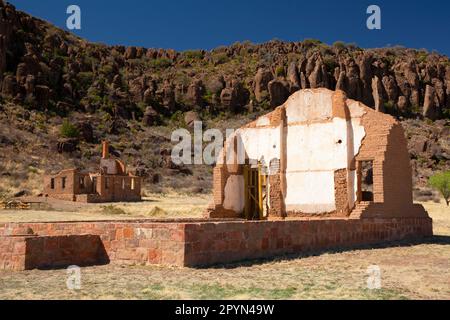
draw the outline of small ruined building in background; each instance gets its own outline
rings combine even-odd
[[[66,169],[54,175],[46,175],[44,178],[44,193],[49,197],[69,201],[89,203],[114,202],[125,201],[141,201],[141,178],[132,174],[127,172],[125,164],[120,160],[110,156],[108,142],[104,141],[103,144],[102,158],[100,162],[100,170],[97,172],[86,172],[76,169]]]
[[[376,111],[356,101],[347,98],[343,91],[331,91],[327,89],[300,90],[274,111],[239,129],[227,141],[214,172],[214,206],[209,216],[218,218],[276,219],[306,217],[394,218],[429,217],[422,206],[413,204],[412,191],[412,174],[406,140],[402,126],[391,116]],[[230,157],[236,152],[242,159]]]

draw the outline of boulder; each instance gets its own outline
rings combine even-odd
[[[276,107],[281,105],[286,101],[289,96],[289,85],[287,82],[283,80],[277,79],[278,80],[273,80],[269,82],[268,86],[270,98],[270,104],[272,107]]]
[[[438,111],[436,107],[435,100],[435,90],[433,86],[427,85],[426,87],[424,101],[423,112],[423,116],[432,120],[435,120],[438,116]]]
[[[75,138],[70,138],[66,139],[60,139],[57,143],[57,151],[60,153],[68,153],[73,152],[77,150],[79,141]]]
[[[36,101],[38,105],[39,108],[43,109],[47,109],[48,107],[50,96],[50,88],[47,86],[41,85],[37,85],[35,88],[35,93]]]
[[[295,62],[293,62],[289,64],[287,72],[287,79],[290,83],[290,92],[291,94],[301,89],[301,84],[297,66]]]
[[[17,91],[17,86],[15,77],[11,75],[7,75],[3,80],[1,88],[1,91],[2,95],[7,96],[11,96],[11,97],[15,96],[15,95]]]
[[[383,91],[383,87],[381,82],[377,75],[372,80],[372,85],[371,83],[372,90],[372,94],[374,102],[374,106],[375,110],[382,112],[384,112],[384,106]]]
[[[84,121],[77,123],[76,127],[77,127],[79,134],[80,132],[80,137],[85,141],[89,143],[94,143],[94,131],[92,126],[89,122],[85,121]]]
[[[143,124],[147,126],[153,126],[157,124],[158,124],[159,118],[158,114],[152,107],[148,106],[145,111],[143,117]]]
[[[194,111],[188,111],[190,112],[186,112],[184,116],[184,121],[187,126],[193,128],[194,126],[194,122],[198,121],[202,121],[201,120],[198,114]]]
[[[168,82],[165,82],[162,89],[163,99],[162,97],[163,106],[171,112],[175,111],[176,104],[175,95],[175,91],[173,85]]]
[[[128,47],[125,52],[124,57],[126,59],[135,59],[137,55],[137,48],[135,47]]]
[[[237,112],[248,103],[250,94],[248,90],[244,87],[242,83],[236,80],[232,80],[228,87],[222,90],[220,98],[221,100],[221,104],[229,110],[233,112]]]
[[[194,106],[202,107],[203,105],[203,97],[205,93],[205,89],[201,80],[195,80],[188,88],[185,98],[186,102],[191,105]]]
[[[254,79],[254,92],[255,98],[257,102],[261,102],[268,98],[268,85],[271,80],[273,80],[273,76],[271,72],[265,69],[261,68],[259,68],[256,75]]]

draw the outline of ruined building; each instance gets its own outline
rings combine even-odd
[[[155,264],[193,267],[335,248],[344,248],[410,239],[416,240],[433,236],[432,220],[421,205],[413,205],[411,169],[403,129],[395,119],[347,98],[343,92],[323,89],[297,91],[281,106],[274,111],[241,128],[227,139],[214,170],[214,205],[209,212],[211,219],[137,220],[85,222],[19,223],[0,223],[0,246],[4,253],[0,255],[0,269],[14,270],[109,263],[150,265]],[[46,190],[52,196],[74,200],[116,200],[120,198],[138,199],[139,179],[126,174],[123,164],[115,159],[109,159],[105,145],[102,173],[81,175],[78,171],[66,171],[46,179]],[[130,185],[135,178],[135,191]]]
[[[141,178],[127,172],[125,164],[120,160],[110,156],[108,142],[104,141],[102,147],[102,158],[100,162],[100,167],[98,172],[86,172],[76,169],[66,169],[54,175],[48,175],[44,177],[44,193],[50,197],[62,200],[89,203],[128,201],[141,201]]]
[[[239,129],[227,140],[214,172],[214,211],[210,216],[218,218],[272,219],[302,217],[342,217],[361,218],[384,217],[428,217],[422,205],[414,205],[412,197],[412,176],[406,139],[401,125],[393,117],[376,111],[346,97],[342,91],[332,91],[324,89],[298,91],[274,111]]]

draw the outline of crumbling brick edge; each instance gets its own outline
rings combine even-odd
[[[124,265],[158,265],[188,267],[197,267],[274,257],[281,255],[365,245],[370,245],[409,239],[420,239],[433,236],[432,218],[365,218],[361,219],[333,218],[305,219],[278,221],[249,221],[237,220],[229,221],[185,220],[166,222],[144,221],[59,222],[39,223],[8,223],[0,224],[0,270],[25,270],[39,268],[62,267],[66,265],[93,265],[109,263]]]

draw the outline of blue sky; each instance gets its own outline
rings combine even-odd
[[[288,41],[298,41],[308,38],[314,38],[330,44],[338,40],[355,43],[364,48],[399,45],[421,49],[435,50],[450,56],[450,1],[442,0],[415,1],[399,0],[375,0],[371,1],[359,0],[315,0],[311,1],[293,0],[218,0],[129,0],[125,1],[109,0],[9,0],[19,9],[51,22],[64,29],[67,17],[66,8],[72,4],[80,5],[82,13],[82,30],[74,32],[80,36],[94,42],[164,48],[172,48],[177,50],[198,49],[209,49],[222,45],[228,45],[238,41],[250,40],[255,43],[265,42],[275,38]],[[382,30],[367,30],[366,25],[367,16],[366,9],[370,4],[380,5],[382,12]]]

